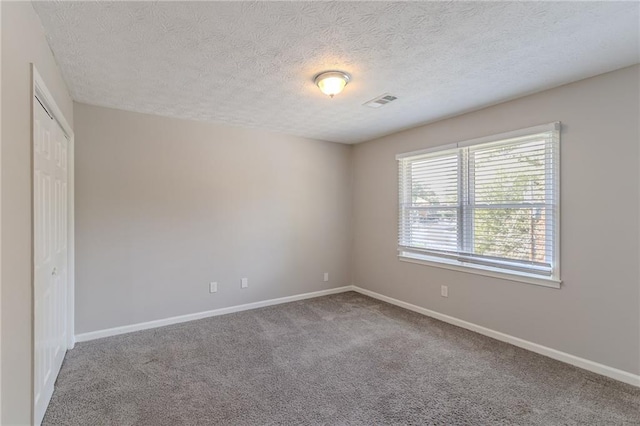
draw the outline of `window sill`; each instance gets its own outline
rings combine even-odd
[[[525,273],[513,272],[506,272],[497,268],[480,265],[473,265],[452,260],[448,260],[426,256],[417,255],[405,252],[398,255],[400,261],[447,269],[467,273],[481,275],[501,279],[543,286],[558,289],[561,287],[561,281],[553,278],[547,278]]]

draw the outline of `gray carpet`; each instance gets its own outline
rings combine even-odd
[[[367,425],[381,424],[484,425],[492,424],[553,425],[607,425],[640,424],[640,390],[489,338],[350,292],[81,343],[68,353],[43,424],[48,425],[247,425],[294,424]]]

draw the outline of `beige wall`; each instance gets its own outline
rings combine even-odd
[[[635,66],[571,84],[530,96],[358,145],[354,149],[354,284],[408,302],[587,359],[636,374],[640,373],[640,290],[638,264],[639,254],[639,87],[640,68]],[[562,120],[561,149],[561,263],[563,284],[560,290],[403,262],[397,259],[397,207],[398,203],[396,154],[550,122]],[[449,286],[449,298],[439,297],[442,284]]]
[[[257,131],[153,116],[79,104],[75,104],[76,172],[76,333],[81,333],[346,285],[350,284],[351,150],[349,146]],[[219,293],[209,294],[209,281],[218,281]],[[249,289],[240,289],[241,277],[249,277]],[[323,282],[324,271],[330,272],[330,282]]]
[[[73,125],[73,109],[72,102],[44,36],[43,30],[30,2],[4,2],[0,4],[2,10],[1,23],[2,39],[1,44],[2,86],[1,173],[2,269],[1,273],[2,293],[1,307],[2,341],[2,384],[2,425],[29,424],[31,419],[32,305],[31,256],[32,249],[31,222],[31,76],[30,63],[34,63],[69,123]]]

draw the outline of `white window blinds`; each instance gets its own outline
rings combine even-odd
[[[551,124],[448,146],[438,150],[423,151],[399,155],[399,255],[493,269],[559,280],[558,256],[559,144],[559,122]]]

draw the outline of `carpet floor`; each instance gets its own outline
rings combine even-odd
[[[640,425],[640,389],[635,388],[454,326],[354,293],[350,292],[137,332],[78,344],[66,357],[43,425],[312,425],[428,424],[433,425]]]

